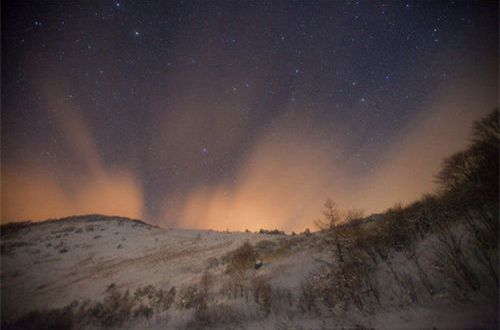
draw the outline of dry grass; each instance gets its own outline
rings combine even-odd
[[[227,267],[227,273],[233,277],[237,279],[243,279],[247,271],[255,266],[255,263],[259,256],[257,252],[251,244],[247,242],[245,243],[232,252],[230,255],[229,263]]]

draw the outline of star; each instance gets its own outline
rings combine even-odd
[[[246,169],[262,167],[250,158],[282,157],[273,150],[283,144],[283,152],[296,150],[295,141],[306,140],[296,152],[335,149],[334,140],[345,142],[345,151],[339,151],[339,167],[354,147],[367,150],[366,140],[389,152],[402,127],[420,127],[418,119],[433,117],[432,103],[436,89],[459,105],[464,97],[457,91],[476,85],[471,77],[482,78],[480,86],[490,85],[483,73],[497,70],[487,55],[476,61],[478,54],[495,53],[497,41],[496,4],[487,2],[478,4],[458,1],[426,4],[405,0],[398,4],[366,1],[338,2],[246,2],[233,6],[218,2],[187,2],[114,0],[97,6],[86,0],[72,6],[54,6],[42,1],[32,3],[33,10],[27,12],[14,1],[6,1],[2,45],[6,51],[2,80],[5,90],[2,100],[2,150],[13,157],[5,159],[14,169],[18,159],[29,159],[31,150],[47,144],[63,169],[75,169],[73,173],[48,173],[51,177],[59,174],[63,183],[72,175],[84,177],[86,169],[97,163],[107,173],[120,163],[141,186],[148,201],[143,201],[144,216],[154,220],[164,216],[151,211],[154,204],[160,205],[174,192],[189,201],[189,191],[197,191],[200,182],[210,182],[215,186],[233,179],[248,181],[238,176]],[[46,129],[47,117],[58,117],[45,109],[58,106],[70,125],[61,130],[56,120]],[[302,158],[284,156],[286,161],[276,166],[286,174],[288,168],[302,168]],[[76,135],[97,150],[79,150],[71,145]],[[362,153],[359,163],[346,171],[346,181],[367,161],[372,159]],[[387,155],[380,153],[373,160],[375,167]],[[84,126],[83,133],[66,131]],[[81,119],[81,126],[71,122],[73,117]],[[57,144],[48,144],[55,136],[60,140]],[[486,99],[497,97],[485,90]],[[304,165],[304,173],[315,172]],[[266,149],[269,139],[273,148]],[[286,137],[297,134],[297,140]],[[262,186],[274,183],[272,178]]]

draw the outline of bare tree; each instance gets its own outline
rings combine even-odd
[[[315,225],[321,230],[328,230],[332,229],[338,225],[343,219],[343,214],[338,208],[335,202],[334,203],[331,199],[327,199],[324,204],[323,219],[319,219],[315,221]]]

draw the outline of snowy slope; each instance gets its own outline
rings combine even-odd
[[[207,266],[210,258],[223,256],[247,241],[254,244],[261,240],[274,239],[271,235],[233,232],[229,233],[210,231],[171,229],[164,229],[119,218],[75,217],[67,220],[55,221],[34,225],[2,237],[2,270],[1,274],[2,310],[2,319],[6,320],[18,317],[24,313],[33,309],[63,307],[75,299],[98,299],[109,285],[113,283],[124,289],[134,289],[148,285],[166,289],[195,281]]]
[[[352,311],[335,314],[324,310],[317,313],[305,313],[300,309],[304,282],[311,279],[329,264],[331,252],[323,246],[321,234],[292,236],[234,232],[225,232],[173,229],[164,229],[124,218],[95,216],[82,216],[35,224],[14,230],[3,229],[1,243],[2,253],[1,286],[2,308],[2,323],[12,321],[34,310],[47,310],[66,306],[75,300],[102,301],[106,290],[112,284],[120,290],[133,292],[138,289],[150,285],[166,291],[173,287],[180,288],[198,284],[204,271],[209,271],[213,279],[210,305],[229,304],[239,311],[243,321],[236,323],[238,328],[264,329],[300,327],[309,329],[363,326],[379,328],[468,328],[477,326],[481,328],[495,328],[498,320],[491,304],[465,302],[459,306],[446,297],[427,297],[420,286],[415,286],[420,300],[411,304],[404,289],[392,285],[390,272],[381,265],[373,274],[379,284],[382,295],[382,306],[377,307],[370,313]],[[265,278],[273,290],[273,304],[270,314],[262,314],[260,307],[252,302],[256,291],[236,297],[228,295],[227,287],[240,284],[227,274],[227,255],[247,241],[260,249],[264,265],[257,270],[251,269],[241,281],[253,285],[255,279]],[[187,327],[195,312],[172,306],[168,311],[168,321],[148,320],[130,322],[130,328],[172,328]],[[414,266],[402,255],[396,255],[392,263],[399,275],[415,273]],[[422,255],[431,250],[430,239],[419,244]],[[227,328],[237,327],[233,324]]]

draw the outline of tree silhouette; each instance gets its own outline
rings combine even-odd
[[[469,148],[464,151],[457,153],[444,160],[441,171],[437,174],[437,179],[443,194],[447,195],[459,200],[464,203],[470,204],[475,202],[479,205],[485,202],[498,202],[498,185],[499,175],[498,171],[499,155],[499,139],[500,135],[499,122],[499,111],[497,108],[485,117],[475,123]]]
[[[323,219],[315,220],[315,225],[321,230],[328,230],[332,229],[336,226],[342,221],[343,217],[342,213],[338,208],[335,202],[334,202],[329,198],[324,202]]]

